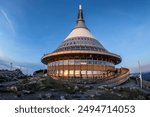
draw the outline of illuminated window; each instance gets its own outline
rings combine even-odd
[[[81,71],[81,74],[86,74],[86,71]]]
[[[68,76],[68,70],[64,70],[64,76]]]
[[[60,70],[60,74],[62,75],[63,74],[63,70]]]
[[[80,70],[75,70],[75,75],[80,75]]]
[[[97,74],[101,74],[101,72],[99,71],[97,71]]]
[[[93,74],[97,74],[97,71],[93,71]]]
[[[92,74],[92,71],[87,71],[87,74]]]
[[[69,75],[73,75],[74,74],[74,70],[70,70],[69,73]]]

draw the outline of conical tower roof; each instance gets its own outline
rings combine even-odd
[[[65,38],[68,39],[74,37],[82,36],[85,37],[89,37],[95,39],[95,38],[89,30],[86,25],[85,22],[83,15],[83,12],[82,7],[83,6],[79,5],[78,17],[77,18],[76,25],[73,29],[72,32]]]
[[[101,59],[105,58],[107,59],[111,59],[111,62],[112,60],[114,64],[117,64],[121,62],[121,58],[119,55],[112,53],[105,49],[101,43],[96,39],[87,27],[85,23],[85,21],[83,15],[83,11],[81,5],[79,5],[78,15],[75,27],[73,29],[71,32],[64,40],[56,50],[51,53],[47,54],[42,57],[42,62],[46,64],[48,64],[48,62],[53,61],[57,58],[57,60],[59,56],[59,59],[63,59],[63,55],[64,56],[68,57],[66,56],[76,57],[76,55],[80,56],[87,56],[91,57],[92,55],[96,58],[94,59]]]
[[[66,38],[62,44],[61,42],[61,44],[54,52],[62,51],[67,50],[88,50],[103,51],[107,51],[100,42],[96,40],[96,39],[87,27],[85,23],[84,17],[83,14],[82,6],[80,4],[79,6],[78,15],[75,27],[73,29],[71,32]]]

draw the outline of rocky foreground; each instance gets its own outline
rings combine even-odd
[[[0,83],[12,81],[17,81],[15,80],[26,78],[27,76],[23,74],[21,70],[20,69],[16,69],[11,71],[9,70],[0,70]]]
[[[19,73],[21,75],[20,71],[15,77],[15,80],[4,81],[0,83],[0,99],[3,100],[66,100],[64,99],[70,100],[74,99],[91,100],[107,100],[105,99],[112,100],[116,100],[120,99],[129,100],[127,99],[136,100],[149,100],[150,98],[150,90],[148,89],[143,89],[139,88],[139,84],[137,84],[137,80],[131,79],[127,82],[126,83],[116,87],[110,87],[105,85],[101,85],[95,82],[89,83],[86,82],[82,83],[78,82],[78,83],[56,80],[54,80],[50,78],[40,76],[33,77],[35,76],[29,77],[25,76],[19,77],[18,76]],[[0,73],[0,80],[2,75]]]

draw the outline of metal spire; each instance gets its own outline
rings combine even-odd
[[[85,24],[85,21],[84,20],[82,7],[83,6],[79,5],[78,15],[77,19],[76,23],[77,21],[75,28],[87,28]]]
[[[80,3],[79,8],[80,11],[82,9],[82,5]]]
[[[79,5],[78,17],[77,21],[81,21],[79,20],[84,21],[83,14],[82,7],[83,6]]]

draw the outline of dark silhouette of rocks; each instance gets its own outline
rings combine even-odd
[[[20,69],[17,69],[13,70],[9,71],[11,70],[0,70],[0,82],[4,82],[13,81],[17,81],[15,80],[26,78],[27,76],[23,74],[21,70]]]

